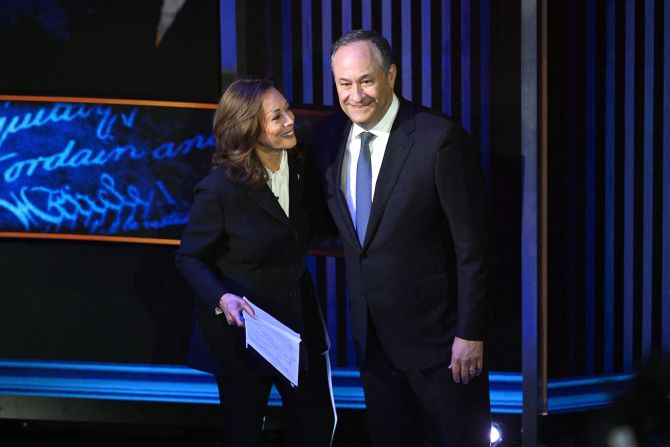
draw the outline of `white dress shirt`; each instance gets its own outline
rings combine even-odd
[[[273,172],[266,167],[266,170],[268,174],[268,179],[267,183],[273,193],[278,199],[280,205],[284,211],[287,217],[289,217],[289,170],[286,150],[282,150],[282,153],[279,170]]]
[[[354,123],[350,131],[346,145],[341,173],[341,188],[345,196],[349,210],[355,222],[356,200],[356,175],[358,158],[360,153],[361,140],[360,134],[366,130]],[[368,131],[375,135],[369,144],[371,155],[372,187],[372,197],[374,203],[374,196],[376,183],[390,134],[391,129],[399,108],[399,99],[394,95],[391,104],[383,117],[374,127]]]

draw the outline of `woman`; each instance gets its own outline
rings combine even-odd
[[[212,161],[212,170],[195,188],[194,201],[176,258],[178,268],[196,295],[195,317],[199,331],[192,342],[190,365],[216,374],[223,415],[223,437],[225,446],[260,446],[263,419],[271,386],[276,385],[288,416],[287,446],[330,446],[335,423],[327,354],[328,344],[321,312],[309,274],[305,268],[305,253],[312,234],[308,210],[317,203],[320,187],[311,170],[304,169],[304,159],[297,157],[293,150],[297,142],[294,130],[294,117],[285,98],[268,80],[247,79],[234,82],[223,94],[214,117],[214,128],[217,144]],[[241,297],[247,298],[301,335],[299,384],[295,388],[252,349],[245,347],[244,318],[253,318],[253,310]],[[213,365],[207,365],[204,353],[212,353]]]

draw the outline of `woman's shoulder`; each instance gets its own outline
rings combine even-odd
[[[211,170],[203,179],[198,182],[195,188],[197,190],[204,189],[218,191],[224,191],[234,187],[234,185],[229,178],[224,168],[220,167],[216,167]]]
[[[229,185],[231,182],[225,169],[221,167],[215,167],[210,171],[198,182],[198,186],[207,187],[218,186],[222,186]]]

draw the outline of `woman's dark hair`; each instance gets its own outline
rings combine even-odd
[[[276,88],[272,80],[263,78],[243,78],[232,83],[223,94],[214,115],[213,128],[217,144],[212,159],[212,169],[224,168],[228,177],[236,183],[252,187],[260,187],[265,183],[267,174],[254,150],[261,133],[259,118],[263,95],[272,88]]]

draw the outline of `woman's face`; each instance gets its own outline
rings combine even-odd
[[[261,133],[258,141],[260,146],[269,149],[286,149],[293,148],[297,143],[294,131],[294,114],[290,109],[287,101],[284,97],[278,90],[272,88],[264,93],[259,114],[259,120],[261,129]]]

